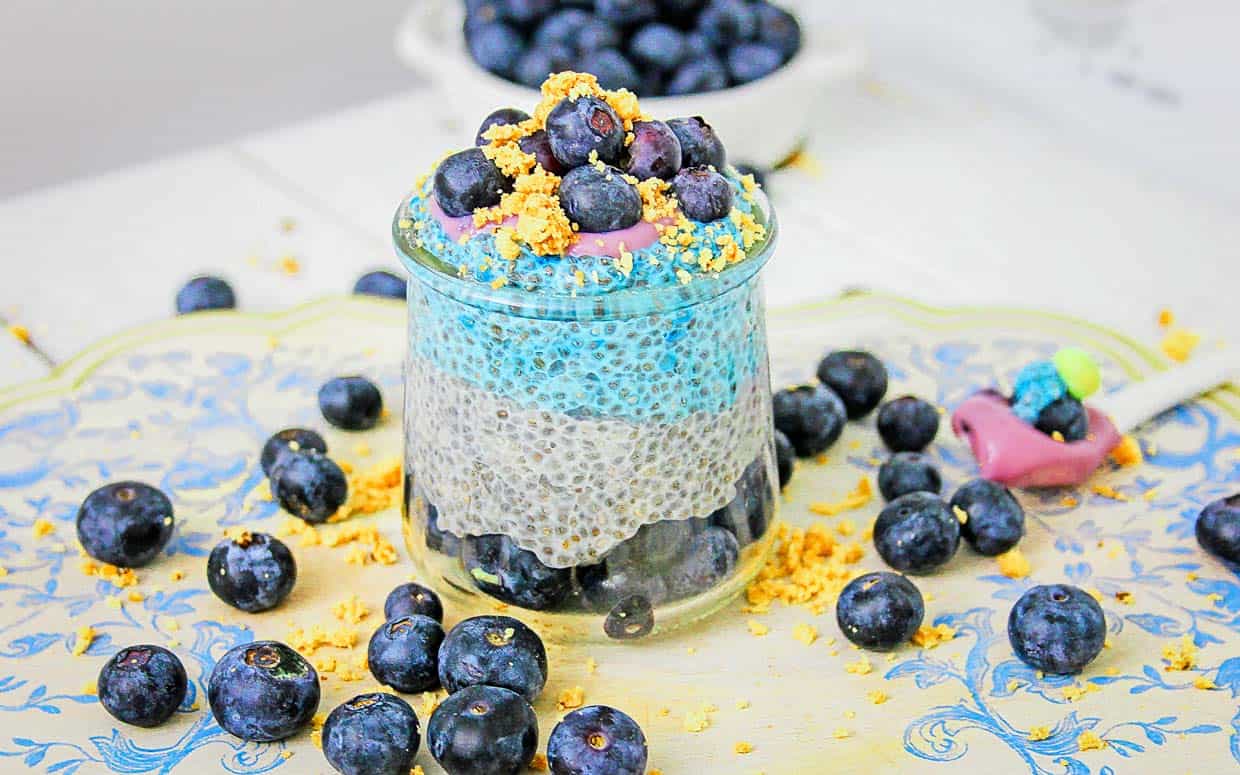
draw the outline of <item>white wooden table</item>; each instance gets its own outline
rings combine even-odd
[[[1149,341],[1157,334],[1154,317],[1161,307],[1176,309],[1183,323],[1217,338],[1240,331],[1240,308],[1231,297],[1240,275],[1240,223],[1223,204],[1160,186],[1115,163],[1091,159],[1070,141],[1050,137],[1026,117],[967,93],[936,89],[933,93],[869,79],[831,105],[812,149],[822,174],[786,171],[771,184],[784,231],[781,252],[769,271],[769,304],[782,305],[862,285],[934,303],[1018,304],[1078,315]],[[436,103],[430,90],[418,90],[283,129],[0,202],[0,316],[27,327],[51,359],[62,361],[99,337],[171,314],[174,292],[188,276],[205,271],[229,277],[246,309],[274,309],[326,294],[348,292],[355,277],[369,267],[395,266],[387,238],[390,214],[403,191],[446,147],[467,143],[473,128],[449,128],[432,121]],[[0,337],[0,385],[37,378],[48,368],[10,337]],[[276,267],[282,257],[295,256],[301,271],[289,276]]]

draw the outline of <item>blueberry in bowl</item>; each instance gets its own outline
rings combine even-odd
[[[944,501],[931,493],[920,491],[907,494],[893,500],[881,512],[873,527],[873,541],[880,556],[892,568],[905,573],[924,574],[932,572],[948,562],[955,555],[960,539],[960,523]]]
[[[259,641],[237,646],[227,652],[216,662],[208,681],[208,700],[213,716],[224,730],[243,740],[254,742],[272,742],[288,738],[308,725],[318,708],[320,697],[319,679],[316,671],[302,656],[285,644],[275,641]]]
[[[499,600],[533,610],[545,610],[553,608],[571,592],[571,570],[566,568],[553,568],[542,563],[534,553],[520,548],[509,536],[499,535],[467,536],[462,543],[461,556],[464,567],[478,589]]]
[[[324,756],[335,770],[343,775],[409,775],[421,742],[419,721],[413,709],[402,698],[383,692],[375,692],[356,696],[336,707],[328,716],[322,728],[321,739]]]
[[[166,494],[151,486],[140,482],[124,481],[105,485],[91,492],[81,504],[76,517],[76,533],[82,548],[94,559],[120,567],[140,567],[150,563],[169,542],[174,528],[173,507]]]
[[[609,232],[628,228],[639,222],[642,216],[642,200],[638,189],[624,178],[622,171],[614,167],[605,166],[601,169],[588,165],[575,168],[562,178],[560,191],[560,198],[565,214],[585,232]]]
[[[237,536],[224,539],[209,554],[207,566],[207,579],[212,592],[222,601],[239,610],[252,613],[268,610],[280,604],[294,588],[297,575],[296,563],[288,547],[280,540],[267,534],[246,532]]]
[[[924,617],[924,602],[921,593],[911,581],[899,574],[888,572],[869,573],[852,580],[841,593],[836,605],[837,621],[841,631],[849,641],[864,649],[879,651],[889,651],[908,641],[921,625]]]
[[[153,727],[161,725],[173,715],[186,696],[188,684],[186,672],[178,657],[163,647],[152,645],[136,645],[123,648],[111,657],[101,670],[97,682],[97,694],[101,705],[115,718],[125,723],[142,727]]]

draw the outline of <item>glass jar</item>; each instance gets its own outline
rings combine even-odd
[[[456,268],[415,243],[407,200],[398,210],[393,227],[395,245],[408,271],[409,342],[405,376],[405,538],[419,577],[437,588],[462,615],[523,607],[549,636],[563,640],[632,640],[663,632],[713,613],[739,594],[761,568],[774,540],[778,493],[761,271],[775,249],[776,223],[768,199],[756,193],[757,213],[767,235],[745,258],[715,275],[695,274],[688,284],[630,288],[591,296],[500,287],[458,277]]]

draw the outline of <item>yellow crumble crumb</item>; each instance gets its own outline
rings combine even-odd
[[[1158,312],[1157,322],[1158,326],[1165,329],[1175,324],[1175,317],[1172,310],[1165,308]]]
[[[1185,671],[1193,669],[1196,665],[1197,648],[1189,635],[1184,635],[1178,644],[1167,644],[1162,651],[1162,659],[1169,664],[1164,666],[1165,671]]]
[[[75,642],[71,652],[75,656],[81,656],[88,650],[97,633],[92,627],[85,625],[77,629],[75,635]]]
[[[1015,547],[998,556],[996,560],[1000,573],[1008,578],[1019,579],[1027,577],[1031,571],[1031,565],[1019,548]]]
[[[889,698],[887,694],[881,690],[875,690],[867,693],[867,699],[871,704],[878,705],[885,703]]]
[[[331,610],[333,615],[337,620],[351,624],[357,624],[366,619],[370,612],[368,607],[355,594],[333,605]]]
[[[54,533],[56,529],[55,524],[44,518],[37,518],[32,525],[32,532],[35,539],[41,538],[50,535]]]
[[[967,524],[969,517],[968,512],[960,506],[953,505],[952,510],[956,518],[961,525]]]
[[[683,729],[688,732],[695,733],[703,731],[710,726],[710,719],[709,714],[716,710],[713,705],[707,704],[703,704],[700,708],[687,712],[682,725]]]
[[[740,710],[744,710],[750,708],[751,706],[750,702],[746,699],[738,699],[735,704],[736,709]]]
[[[138,585],[138,579],[134,571],[129,568],[121,568],[105,563],[98,563],[89,559],[84,561],[78,566],[84,575],[97,577],[107,581],[115,587],[122,589]]]
[[[1078,749],[1082,752],[1092,750],[1101,750],[1107,748],[1107,742],[1092,731],[1087,730],[1080,733],[1078,740]]]
[[[170,580],[174,582],[178,582],[184,579],[185,575],[183,571],[177,570],[173,570],[170,574]]]
[[[1127,496],[1120,492],[1110,485],[1100,484],[1092,486],[1092,492],[1100,496],[1110,499],[1120,501],[1128,501]]]
[[[564,711],[582,707],[584,703],[584,689],[580,686],[573,686],[562,691],[558,696],[556,706],[558,710]]]
[[[1073,685],[1062,688],[1062,696],[1069,702],[1075,702],[1090,693],[1099,691],[1098,687],[1094,684],[1087,683],[1083,685]]]
[[[847,537],[852,535],[856,529],[855,524],[852,520],[844,519],[836,525],[836,531],[842,536]]]
[[[1205,595],[1206,599],[1216,605],[1224,601],[1224,596],[1220,593],[1212,593]]]
[[[1060,500],[1060,505],[1067,508],[1072,508],[1077,506],[1079,502],[1076,498],[1070,495],[1066,495]]]
[[[597,661],[592,657],[587,657],[585,664],[587,674],[592,676],[596,673],[598,666]]]
[[[7,327],[8,332],[17,340],[28,346],[32,345],[32,337],[27,327],[17,324],[12,324]]]
[[[835,516],[844,512],[861,508],[870,502],[873,492],[869,477],[861,477],[854,489],[838,502],[812,502],[809,507],[811,512],[825,516]]]
[[[753,745],[751,743],[744,741],[735,743],[733,749],[736,754],[743,755],[751,753],[754,749]]]
[[[913,645],[928,649],[932,649],[943,643],[953,640],[957,633],[956,629],[942,623],[933,626],[922,624],[911,638]]]
[[[832,733],[832,737],[837,740],[841,740],[850,737],[852,733],[848,729],[841,727],[836,727]]]
[[[1125,435],[1120,442],[1110,454],[1110,457],[1119,465],[1124,467],[1139,465],[1144,459],[1141,448],[1137,440],[1132,435]]]
[[[359,637],[358,632],[355,628],[343,626],[331,631],[326,630],[320,625],[314,624],[308,632],[300,626],[294,626],[290,631],[286,639],[289,646],[305,656],[312,656],[320,647],[352,648],[357,644]]]
[[[1127,591],[1119,591],[1114,594],[1115,599],[1123,605],[1133,605],[1135,601],[1133,594]]]
[[[549,765],[545,754],[537,751],[528,766],[532,770],[542,772],[548,771]]]
[[[1161,350],[1172,360],[1178,362],[1184,362],[1188,360],[1201,341],[1200,335],[1187,329],[1181,328],[1175,328],[1167,332],[1161,344]]]
[[[1155,487],[1148,490],[1142,495],[1142,499],[1146,502],[1151,502],[1157,498],[1160,495],[1159,488]]]
[[[364,442],[359,442],[353,447],[354,454],[360,457],[366,457],[370,455],[372,451],[370,446]]]
[[[806,623],[802,623],[795,626],[793,630],[793,638],[807,646],[811,645],[818,639],[819,635],[818,630],[812,625]]]
[[[1034,742],[1042,741],[1050,738],[1051,734],[1050,728],[1046,726],[1032,727],[1028,733],[1027,738],[1029,741]]]
[[[98,689],[96,680],[92,679],[84,683],[81,688],[81,693],[87,695],[97,695]]]
[[[1095,588],[1088,588],[1084,591],[1100,603],[1104,603],[1104,599],[1102,593]]]
[[[290,276],[298,274],[301,269],[299,261],[294,257],[290,255],[285,255],[279,261],[279,267],[281,271]]]
[[[751,619],[746,621],[746,626],[750,634],[759,637],[767,635],[769,632],[769,627],[762,623]]]
[[[1193,681],[1193,686],[1198,689],[1205,690],[1213,690],[1218,688],[1213,680],[1205,676],[1199,676]]]
[[[1051,439],[1056,442],[1061,443],[1065,443],[1065,438],[1061,432],[1057,430],[1053,430],[1051,434]]]
[[[872,664],[866,655],[862,655],[857,661],[845,664],[845,671],[850,674],[863,675],[870,674],[873,670]]]
[[[291,759],[295,752],[291,750],[285,750],[280,753],[280,757],[285,760]]]
[[[865,552],[859,544],[840,545],[829,525],[818,523],[802,529],[782,522],[778,528],[776,548],[746,591],[746,599],[752,611],[763,611],[776,600],[786,605],[803,605],[816,614],[822,614],[833,604],[849,581],[859,575],[859,571],[851,566],[859,561]]]
[[[9,573],[8,569],[0,565],[0,578],[7,577]]]

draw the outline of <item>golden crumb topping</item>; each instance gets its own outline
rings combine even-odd
[[[1185,671],[1193,669],[1196,665],[1197,649],[1191,637],[1186,633],[1178,643],[1169,644],[1163,647],[1162,658],[1167,664],[1163,668],[1167,671]]]
[[[998,556],[996,560],[1000,573],[1008,578],[1019,579],[1027,577],[1031,571],[1031,565],[1019,549],[1015,547]]]
[[[1082,752],[1092,750],[1101,750],[1107,748],[1107,742],[1092,731],[1087,730],[1080,733],[1078,740],[1078,749]]]
[[[1138,465],[1144,461],[1144,457],[1140,445],[1136,439],[1129,435],[1125,435],[1117,446],[1110,454],[1111,457],[1118,465],[1126,467]]]
[[[558,696],[556,706],[558,710],[563,711],[579,708],[584,705],[584,689],[580,686],[573,686],[562,691]]]
[[[1045,726],[1031,728],[1027,735],[1027,739],[1032,742],[1042,741],[1048,739],[1051,735],[1051,731],[1049,727]]]
[[[945,624],[941,623],[933,626],[923,624],[914,634],[911,639],[914,645],[927,649],[932,649],[955,638],[957,633],[955,629]]]
[[[854,489],[840,500],[835,502],[812,502],[809,507],[811,512],[825,516],[835,516],[841,513],[863,507],[871,501],[873,494],[873,490],[869,478],[862,476]]]

